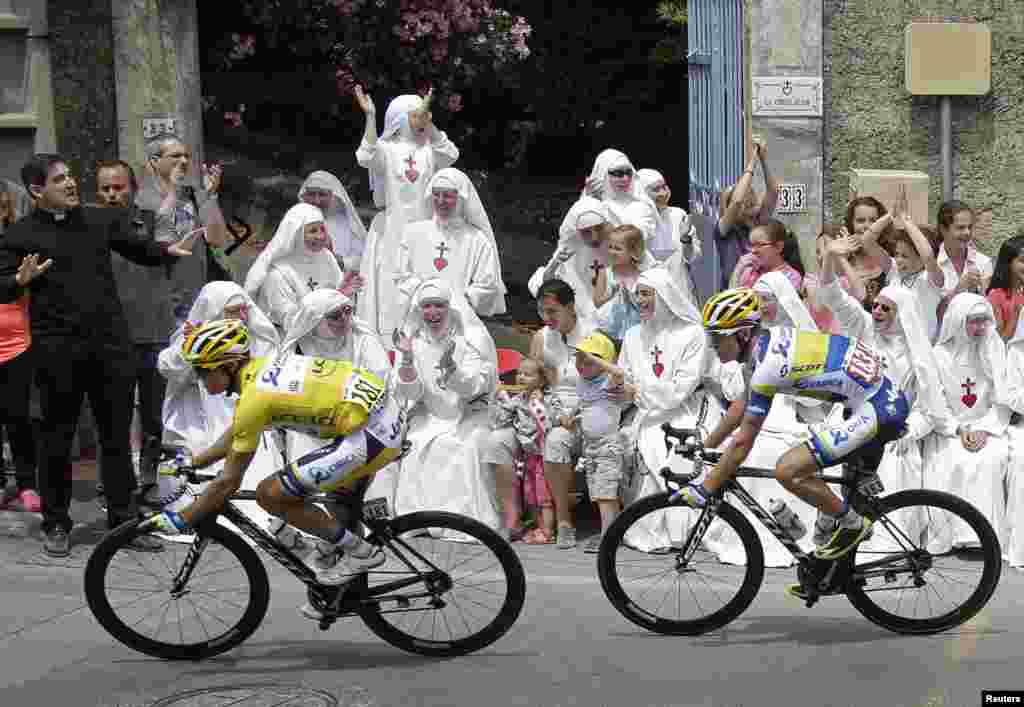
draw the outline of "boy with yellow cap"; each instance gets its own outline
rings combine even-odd
[[[604,531],[617,515],[620,507],[620,485],[622,474],[623,445],[619,431],[622,410],[627,404],[617,392],[621,392],[624,382],[624,372],[613,363],[616,359],[616,347],[609,335],[599,330],[587,336],[575,349],[576,365],[579,376],[577,387],[579,409],[561,420],[562,426],[572,431],[579,430],[582,442],[582,452],[576,468],[584,468],[590,499],[597,503],[601,518],[601,533],[590,538],[584,548],[586,553],[596,553]]]

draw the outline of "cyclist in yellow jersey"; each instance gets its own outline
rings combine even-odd
[[[718,494],[723,483],[733,478],[751,450],[776,394],[815,398],[844,404],[845,414],[842,423],[814,426],[810,440],[783,453],[776,466],[776,478],[785,488],[818,509],[827,533],[816,526],[816,557],[827,561],[841,558],[868,535],[872,521],[859,515],[816,475],[821,468],[860,458],[877,465],[886,443],[903,436],[910,404],[900,390],[883,374],[879,356],[860,341],[848,337],[799,331],[788,327],[762,328],[760,296],[754,289],[738,288],[720,292],[708,300],[703,310],[703,324],[715,341],[744,332],[752,336],[738,349],[746,355],[749,397],[743,404],[742,420],[732,414],[732,429],[715,431],[710,440],[715,447],[738,425],[738,431],[719,462],[702,483],[689,485],[676,492],[674,499],[692,507],[703,507],[708,499]],[[800,597],[800,584],[786,589]]]
[[[210,395],[233,391],[240,395],[232,425],[214,446],[197,455],[189,465],[201,469],[225,458],[224,469],[195,502],[178,513],[163,511],[147,521],[159,532],[176,535],[219,509],[238,488],[259,444],[262,431],[275,426],[325,438],[326,446],[308,453],[260,483],[257,489],[258,505],[289,524],[331,543],[341,562],[325,562],[313,563],[319,583],[337,585],[348,582],[354,573],[363,572],[384,562],[382,551],[346,529],[336,517],[303,501],[305,496],[318,492],[354,491],[356,485],[399,456],[404,426],[403,414],[384,381],[346,361],[290,355],[278,359],[249,357],[249,331],[238,319],[205,322],[189,334],[182,345],[184,359],[194,367]]]

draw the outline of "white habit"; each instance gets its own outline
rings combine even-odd
[[[429,206],[427,184],[438,170],[450,166],[458,159],[459,149],[435,126],[430,143],[419,145],[409,124],[408,113],[421,109],[424,103],[418,95],[401,95],[391,102],[386,112],[384,131],[373,145],[364,138],[356,153],[357,164],[369,170],[376,205],[385,208],[385,216],[375,218],[367,238],[361,268],[366,285],[359,297],[357,315],[388,341],[394,329],[401,325],[404,312],[397,301],[392,285],[398,263],[396,255],[406,224],[427,219],[433,214]]]

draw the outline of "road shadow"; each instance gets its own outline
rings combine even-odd
[[[514,657],[535,658],[540,653],[528,651],[484,651],[457,658],[437,658],[405,653],[384,643],[370,642],[297,640],[283,641],[277,639],[264,642],[249,642],[234,652],[205,660],[187,673],[198,678],[225,674],[238,675],[265,675],[269,672],[320,670],[352,670],[383,667],[412,668],[454,660],[477,662]],[[160,659],[140,657],[114,661],[120,664],[132,664],[163,663]]]
[[[896,639],[936,640],[947,641],[953,638],[969,636],[973,639],[982,639],[1005,634],[1007,630],[994,627],[962,626],[952,630],[928,636],[909,636],[895,633],[856,618],[806,617],[798,620],[791,615],[781,615],[742,620],[715,632],[693,637],[669,636],[644,631],[628,632],[611,632],[610,635],[624,637],[644,637],[672,639],[688,639],[696,646],[706,647],[748,645],[792,644],[822,646],[841,644],[868,643]]]

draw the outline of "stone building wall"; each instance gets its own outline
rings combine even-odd
[[[815,79],[821,77],[822,67],[821,0],[747,0],[746,9],[749,59],[748,90],[752,84],[752,77],[805,78]],[[806,185],[806,210],[794,213],[778,213],[777,217],[798,237],[803,263],[810,270],[814,270],[815,256],[814,243],[822,221],[823,198],[822,177],[822,139],[823,119],[819,117],[766,117],[753,114],[750,97],[747,102],[750,132],[763,138],[767,143],[769,167],[779,184],[796,183]],[[756,173],[755,189],[763,192],[765,185],[759,169]]]
[[[48,7],[57,145],[58,152],[67,158],[79,180],[79,188],[84,202],[93,202],[96,192],[94,164],[97,160],[117,158],[117,110],[110,0],[49,0]]]
[[[992,93],[983,97],[953,97],[953,161],[954,195],[978,210],[991,207],[993,214],[991,233],[979,232],[980,248],[995,255],[999,243],[1024,226],[1024,15],[1024,3],[1019,0],[903,0],[824,0],[823,32],[824,96],[825,103],[824,162],[825,221],[841,219],[849,194],[850,168],[919,170],[931,175],[929,209],[932,223],[942,198],[942,188],[937,97],[911,97],[904,88],[904,29],[908,23],[928,17],[956,21],[974,20],[988,24],[992,34]]]

